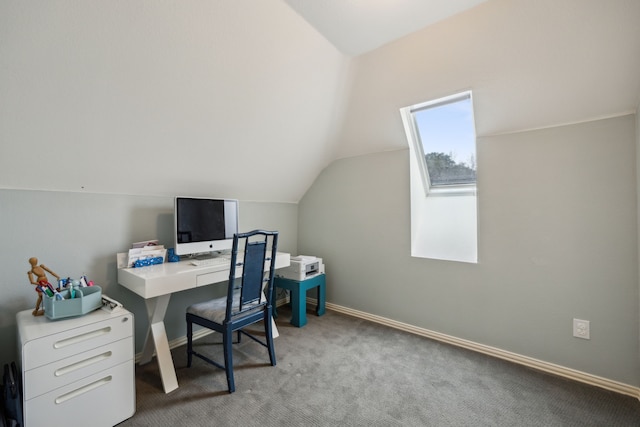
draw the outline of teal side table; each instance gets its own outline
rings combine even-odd
[[[316,316],[322,316],[325,312],[325,291],[326,285],[325,278],[325,274],[320,274],[302,281],[300,281],[278,277],[274,277],[274,288],[279,287],[290,291],[290,298],[292,309],[292,313],[291,324],[297,327],[301,327],[307,324],[306,309],[306,291],[317,287],[317,297]]]

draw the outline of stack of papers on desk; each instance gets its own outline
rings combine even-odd
[[[117,253],[117,264],[118,268],[129,268],[134,267],[137,261],[161,259],[163,263],[166,258],[166,250],[163,245],[159,245],[157,240],[151,240],[147,241],[134,243],[127,253]]]

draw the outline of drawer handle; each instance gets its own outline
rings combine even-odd
[[[91,339],[97,337],[108,334],[111,330],[111,327],[106,327],[101,329],[93,331],[83,334],[55,342],[53,346],[55,349],[59,349]]]
[[[89,366],[107,359],[112,355],[111,350],[102,354],[97,355],[64,367],[58,369],[53,373],[57,377],[70,373],[82,368]]]
[[[99,387],[107,384],[111,382],[113,376],[108,376],[99,380],[77,389],[73,391],[60,396],[54,400],[56,404],[61,404],[69,400],[95,389]]]

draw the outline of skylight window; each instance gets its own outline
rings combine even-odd
[[[478,256],[475,127],[473,117],[472,95],[470,91],[427,102],[402,108],[400,112],[407,137],[410,155],[409,163],[411,212],[411,255],[417,257],[460,262],[478,263]],[[437,197],[433,196],[454,196],[450,197]]]
[[[441,191],[466,189],[474,189],[476,182],[476,169],[475,130],[471,92],[466,92],[458,94],[410,107],[403,113],[410,115],[410,122],[412,126],[412,138],[422,171],[425,189],[428,195],[433,189]]]

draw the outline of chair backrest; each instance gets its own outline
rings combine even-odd
[[[270,297],[272,293],[278,237],[278,231],[253,230],[249,232],[234,235],[231,258],[231,264],[227,297],[226,318],[227,323],[235,317],[241,316],[248,312],[258,311],[260,307],[264,309],[271,305]],[[235,267],[242,267],[242,272],[238,277]]]

